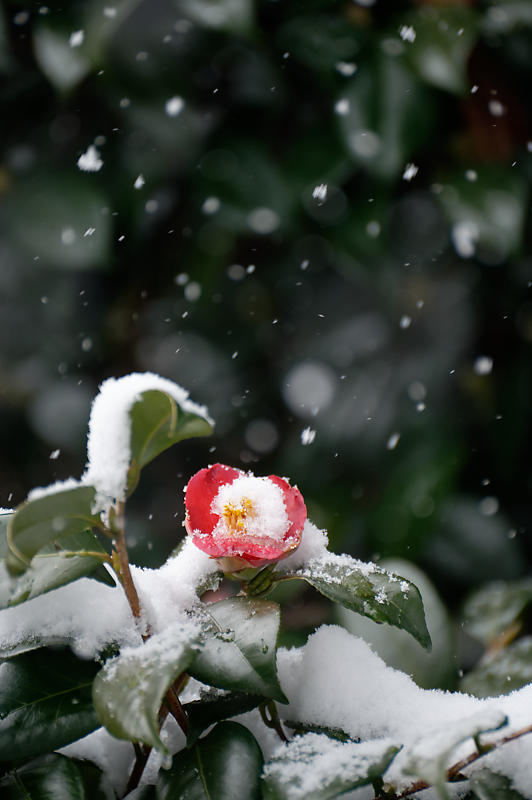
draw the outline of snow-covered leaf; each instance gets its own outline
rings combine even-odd
[[[406,18],[415,34],[415,39],[410,43],[405,41],[405,52],[417,73],[420,79],[441,89],[456,93],[463,93],[467,87],[467,77],[466,73],[467,61],[477,38],[478,26],[478,17],[471,9],[464,5],[457,5],[446,8],[437,9],[431,6],[426,6]]]
[[[464,606],[462,614],[462,627],[470,635],[482,642],[486,647],[517,621],[524,611],[532,602],[532,579],[524,579],[519,581],[511,582],[498,581],[484,586],[468,598]]]
[[[203,416],[182,407],[170,394],[156,390],[150,390],[142,393],[129,412],[131,420],[130,446],[131,454],[131,464],[128,477],[128,485],[130,492],[138,482],[141,468],[166,449],[184,439],[192,437],[210,435],[214,426]]]
[[[110,573],[101,565],[106,552],[95,535],[90,531],[86,530],[60,539],[59,543],[53,542],[45,546],[33,557],[27,570],[17,579],[11,578],[11,590],[5,598],[2,594],[0,608],[16,605],[83,577],[90,577],[112,586],[116,584]],[[96,554],[94,555],[83,555],[84,551]]]
[[[85,800],[89,797],[93,800],[109,800],[109,788],[105,789],[105,779],[100,784],[99,775],[95,778],[96,768],[86,762],[80,762],[56,753],[43,756],[27,764],[16,767],[0,780],[0,793],[3,800],[73,800]]]
[[[23,503],[9,520],[7,532],[7,541],[6,564],[11,573],[19,574],[27,570],[33,557],[44,547],[55,540],[85,531],[100,524],[99,518],[92,513],[95,495],[94,487],[72,481],[67,484],[56,484],[43,490],[38,490],[30,495],[27,501]]]
[[[96,677],[93,688],[93,698],[95,709],[102,724],[116,737],[150,745],[166,753],[166,748],[159,735],[158,713],[165,694],[177,677],[189,667],[201,640],[200,626],[187,622],[175,624],[159,634],[154,635],[139,647],[126,649],[117,657],[109,661]]]
[[[354,559],[349,556],[329,553],[325,556],[312,559],[305,565],[294,571],[284,574],[283,579],[303,579],[325,596],[334,601],[377,622],[384,622],[407,631],[426,649],[430,649],[431,643],[430,636],[426,626],[423,605],[418,589],[410,582],[373,564],[368,564]]]
[[[309,733],[302,736],[298,736],[290,742],[279,747],[265,766],[263,776],[263,787],[265,800],[327,800],[347,791],[373,783],[384,773],[400,748],[387,740],[369,741],[361,743],[343,742],[330,738],[324,734]]]
[[[441,785],[446,779],[446,771],[449,766],[453,752],[459,744],[468,739],[478,736],[483,733],[496,730],[507,724],[507,718],[504,713],[492,708],[485,708],[465,718],[453,720],[434,728],[427,728],[419,739],[409,749],[407,761],[404,767],[404,772],[432,784]]]
[[[94,662],[78,659],[70,651],[47,650],[21,655],[0,665],[0,761],[25,760],[63,746],[89,733],[100,726],[92,704],[91,691],[92,682],[98,668]]]
[[[250,694],[242,692],[213,692],[204,696],[200,700],[189,702],[183,706],[188,718],[189,726],[187,737],[187,747],[193,745],[205,730],[213,724],[249,711],[255,708],[264,700],[263,696]]]
[[[399,58],[389,56],[379,50],[372,61],[367,60],[349,81],[342,92],[341,100],[345,100],[345,112],[338,115],[340,129],[347,149],[355,161],[377,176],[386,179],[393,179],[401,172],[418,145],[424,140],[432,115],[430,98],[426,94],[426,90]],[[424,109],[423,118],[417,113],[421,105]],[[418,121],[412,126],[413,117]]]
[[[480,664],[463,678],[460,685],[460,690],[478,697],[487,697],[507,694],[532,682],[532,636],[526,636],[512,643],[492,657],[486,656]]]
[[[192,748],[183,750],[174,757],[170,770],[162,770],[159,777],[157,797],[170,799],[187,798],[194,800],[234,800],[238,797],[247,800],[261,800],[260,775],[263,763],[262,755],[259,745],[250,731],[238,723],[229,721],[218,724],[205,738],[199,740]]]
[[[276,649],[280,620],[280,611],[277,604],[263,599],[248,597],[238,597],[205,606],[205,630],[208,637],[202,650],[188,671],[200,681],[219,688],[252,693],[275,699],[281,702],[287,702],[278,681],[276,663]]]
[[[506,776],[493,772],[486,767],[475,772],[470,778],[469,784],[474,796],[474,800],[526,800],[519,792],[511,788],[511,782]]]

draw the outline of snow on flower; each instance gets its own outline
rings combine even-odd
[[[259,567],[286,557],[299,546],[306,517],[306,507],[300,491],[278,476],[259,477],[225,465],[215,464],[196,473],[186,487],[186,515],[185,526],[195,545],[201,550],[219,561],[226,571],[235,571],[248,567]]]

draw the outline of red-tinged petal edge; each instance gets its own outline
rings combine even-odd
[[[186,528],[191,536],[198,532],[205,536],[210,534],[218,522],[219,516],[211,512],[211,505],[221,485],[231,483],[243,473],[237,469],[220,464],[216,464],[207,468],[203,468],[190,479],[185,491],[186,519]]]

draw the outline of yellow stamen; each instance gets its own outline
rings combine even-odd
[[[231,534],[236,535],[245,533],[247,518],[254,515],[252,502],[247,498],[242,498],[238,506],[230,502],[225,505],[222,514],[228,530]]]

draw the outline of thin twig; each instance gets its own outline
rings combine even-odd
[[[482,752],[477,750],[464,759],[451,766],[447,771],[446,781],[451,782],[460,779],[462,770],[479,759],[496,749],[527,734],[532,733],[532,724],[513,733],[494,743],[488,748]],[[423,781],[418,781],[399,794],[385,795],[378,796],[375,800],[401,800],[414,794],[414,793],[431,787],[431,784]]]

